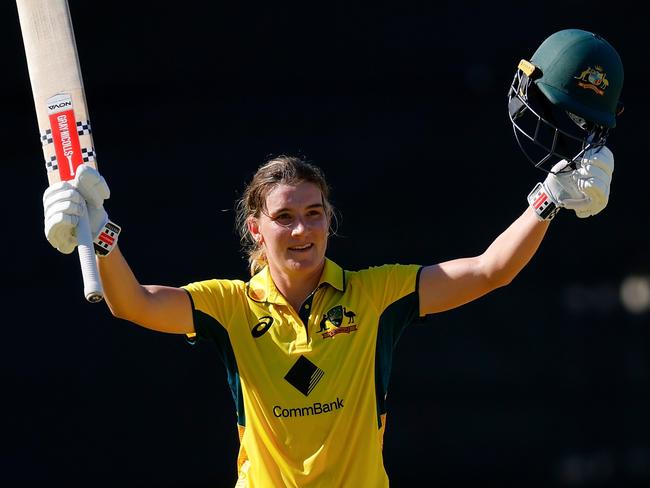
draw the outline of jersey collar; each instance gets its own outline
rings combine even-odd
[[[251,278],[247,285],[247,294],[250,299],[259,302],[266,302],[285,305],[287,304],[286,300],[282,294],[278,291],[272,279],[268,266],[266,266]],[[343,269],[338,265],[326,257],[324,268],[319,281],[318,288],[329,285],[340,291],[345,291],[345,274]]]

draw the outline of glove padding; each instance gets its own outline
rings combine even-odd
[[[110,190],[104,179],[95,168],[85,165],[80,165],[74,180],[55,183],[46,189],[43,196],[44,216],[44,230],[47,239],[53,247],[65,254],[71,254],[78,245],[76,231],[80,216],[87,212],[92,236],[94,240],[108,221],[108,216],[103,207],[103,202],[110,197]]]
[[[593,150],[586,151],[585,156],[578,164],[576,170],[567,170],[568,162],[563,160],[554,165],[543,184],[544,188],[555,202],[557,206],[573,210],[579,218],[584,218],[598,214],[606,207],[609,198],[612,175],[614,168],[614,155],[605,145]]]

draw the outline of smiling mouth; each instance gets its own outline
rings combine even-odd
[[[299,246],[294,246],[289,248],[290,251],[300,251],[298,252],[306,251],[312,248],[313,247],[313,243],[308,243],[310,244],[306,244]]]

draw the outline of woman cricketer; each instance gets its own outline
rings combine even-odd
[[[96,170],[82,165],[74,181],[54,184],[44,193],[45,233],[50,243],[62,253],[71,253],[76,246],[75,229],[86,200],[107,304],[113,315],[150,329],[215,342],[224,365],[235,405],[240,439],[237,487],[388,487],[389,480],[383,464],[382,450],[387,411],[385,407],[394,347],[406,327],[417,318],[459,307],[511,282],[534,255],[559,209],[573,210],[580,219],[596,215],[607,206],[615,157],[603,142],[618,113],[622,74],[615,70],[616,52],[601,38],[585,31],[567,30],[548,37],[530,60],[520,62],[509,96],[509,112],[516,134],[536,151],[543,149],[541,158],[525,153],[541,170],[548,163],[547,176],[528,194],[526,210],[481,254],[428,265],[384,265],[352,271],[345,270],[326,257],[333,214],[327,182],[320,168],[300,158],[280,155],[261,164],[237,205],[237,223],[249,262],[250,280],[216,279],[194,282],[180,288],[140,284],[117,245],[102,243],[100,234],[120,228],[109,221],[102,202],[109,197],[109,186]],[[526,116],[535,124],[548,124],[554,137],[545,142],[538,138],[540,131],[525,131]],[[573,124],[569,130],[549,114],[556,109]],[[569,154],[571,143],[578,141],[577,151]],[[607,86],[597,82],[606,76]]]

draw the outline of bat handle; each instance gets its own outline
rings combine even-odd
[[[77,229],[78,251],[81,267],[84,286],[84,294],[87,300],[92,303],[96,303],[102,301],[103,297],[103,290],[95,257],[94,246],[89,224],[88,214],[85,202],[83,202],[83,211],[80,217]]]

